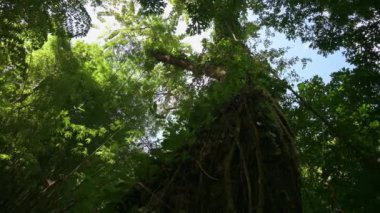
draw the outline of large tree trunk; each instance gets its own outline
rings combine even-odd
[[[294,146],[294,137],[277,103],[264,90],[255,88],[247,88],[235,97],[220,110],[215,121],[211,125],[203,127],[197,134],[196,141],[183,147],[178,153],[177,157],[170,163],[156,162],[161,169],[148,180],[138,183],[133,189],[129,191],[120,207],[120,212],[133,212],[139,210],[143,212],[277,212],[302,212],[298,166]]]

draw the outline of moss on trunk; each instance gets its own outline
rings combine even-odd
[[[236,96],[220,110],[215,121],[211,125],[202,128],[197,134],[196,143],[188,144],[180,149],[176,159],[169,163],[159,163],[160,168],[165,168],[147,180],[140,182],[126,194],[125,198],[119,206],[120,212],[259,212],[302,212],[300,189],[300,181],[296,153],[294,146],[294,137],[285,118],[282,114],[279,105],[262,89],[246,89]],[[190,157],[185,159],[181,157],[184,153]]]

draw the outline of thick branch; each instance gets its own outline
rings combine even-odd
[[[204,75],[211,78],[215,79],[219,81],[223,81],[226,75],[226,71],[222,68],[217,66],[197,64],[184,57],[180,57],[160,52],[156,51],[158,52],[152,52],[152,56],[158,61],[175,66],[176,67],[188,70],[193,72],[193,74],[198,75]]]

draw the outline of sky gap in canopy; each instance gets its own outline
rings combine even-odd
[[[302,43],[300,39],[292,40],[288,40],[284,34],[273,30],[274,36],[271,40],[272,43],[270,48],[282,48],[289,47],[288,51],[285,55],[286,58],[296,57],[303,58],[310,58],[312,62],[308,62],[306,67],[303,70],[301,62],[291,68],[290,70],[294,69],[301,79],[308,79],[316,75],[321,76],[325,82],[329,82],[331,79],[330,75],[331,73],[339,70],[344,67],[349,68],[353,68],[353,66],[346,62],[346,58],[342,55],[343,50],[338,51],[325,57],[320,54],[319,55],[317,50],[311,49],[307,43]],[[85,37],[76,39],[74,40],[82,40],[88,43],[95,43],[104,44],[102,37],[113,30],[118,28],[119,26],[113,18],[105,18],[105,22],[101,22],[96,16],[97,11],[88,4],[86,8],[90,15],[93,21],[93,26]],[[209,38],[210,34],[210,31],[206,31],[199,35],[191,36],[184,39],[183,42],[190,44],[194,51],[201,52],[202,50],[201,40],[205,38]],[[184,33],[186,29],[186,25],[183,21],[179,23],[177,31],[178,34]],[[265,29],[260,29],[260,39],[265,40]],[[250,21],[255,19],[254,15],[249,14]],[[171,7],[168,7],[164,13],[168,14]],[[258,48],[259,50],[265,48],[262,44]]]

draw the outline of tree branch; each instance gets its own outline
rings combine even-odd
[[[191,71],[195,75],[204,75],[219,81],[223,81],[224,80],[226,75],[226,71],[222,68],[218,66],[203,64],[199,64],[195,63],[184,57],[175,56],[161,52],[157,51],[151,53],[152,57],[156,59],[157,61],[162,62],[165,64],[169,64],[179,68],[185,69]]]
[[[45,78],[39,81],[36,85],[32,87],[30,92],[22,94],[17,98],[15,100],[14,99],[12,103],[18,103],[22,102],[28,98],[29,97],[42,86],[45,81],[46,81],[47,77],[45,77]]]

